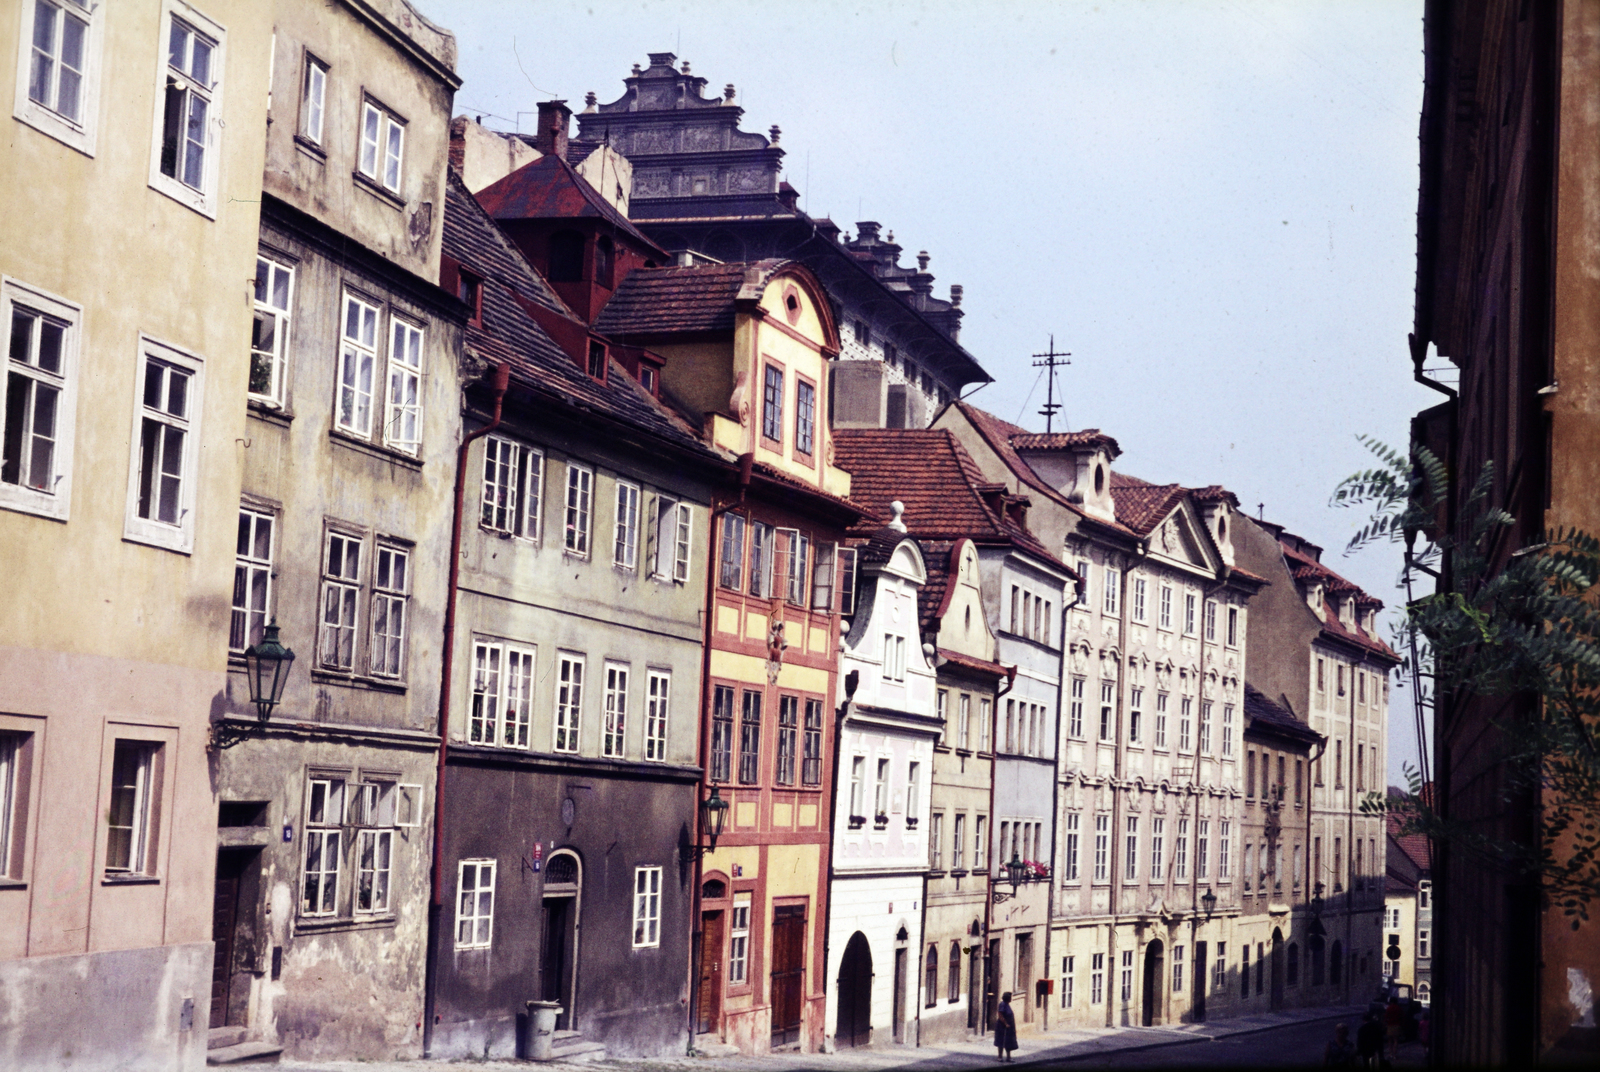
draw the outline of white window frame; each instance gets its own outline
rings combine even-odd
[[[537,650],[536,646],[475,638],[473,650],[473,674],[469,684],[470,695],[467,713],[467,743],[516,748],[528,748],[531,742],[532,700],[537,671]]]
[[[1154,718],[1152,741],[1152,746],[1157,749],[1167,749],[1167,721],[1169,698],[1169,693],[1164,691],[1158,691],[1156,697],[1156,706]]]
[[[648,669],[647,673],[646,714],[644,738],[644,759],[648,761],[665,762],[667,758],[667,745],[670,711],[671,675],[669,670]]]
[[[399,196],[403,177],[405,121],[371,98],[364,95],[358,137],[357,172],[370,181]]]
[[[338,355],[336,369],[334,426],[337,430],[365,439],[371,438],[374,397],[376,385],[382,308],[376,303],[346,291],[340,306]],[[350,334],[350,318],[353,307],[357,314],[357,335]]]
[[[555,752],[575,753],[579,750],[582,724],[582,710],[586,657],[579,653],[563,651],[557,653],[557,672],[555,676],[555,713],[552,746]]]
[[[1091,982],[1090,1005],[1096,1005],[1102,1004],[1104,997],[1104,963],[1105,953],[1092,953],[1091,970]]]
[[[1232,756],[1234,752],[1233,734],[1234,714],[1234,704],[1224,703],[1221,727],[1221,755],[1226,756]]]
[[[1064,851],[1063,884],[1080,882],[1080,816],[1076,811],[1066,814],[1065,828]]]
[[[204,361],[197,356],[142,335],[139,339],[137,371],[134,377],[134,400],[127,499],[124,532],[125,539],[187,554],[193,550],[198,455],[203,433],[202,421],[205,396]],[[176,524],[139,516],[139,493],[142,453],[142,428],[146,417],[162,425],[181,429],[186,437],[180,467],[179,514]],[[186,417],[179,419],[158,410],[145,408],[143,397],[148,366],[153,360],[188,375]]]
[[[592,541],[594,470],[569,461],[566,466],[565,495],[563,502],[563,512],[564,552],[574,557],[589,558]]]
[[[292,320],[295,268],[267,254],[258,252],[253,304],[255,315],[251,341],[251,366],[248,372],[247,394],[250,399],[280,409],[286,402],[287,356]],[[252,386],[257,363],[265,363],[268,369],[268,382],[266,391],[255,391]],[[273,321],[272,339],[269,348],[259,347],[261,334],[259,327],[265,317]],[[279,279],[283,280],[281,306],[276,299]]]
[[[1093,883],[1109,882],[1110,814],[1098,812],[1095,816],[1095,831]]]
[[[338,914],[344,841],[342,828],[346,817],[347,781],[342,775],[313,772],[307,776],[305,787],[303,830],[304,844],[300,853],[300,878],[299,915],[307,917],[328,917]],[[318,879],[317,904],[310,905],[310,877],[314,874]],[[316,855],[317,867],[310,867],[313,851]],[[317,797],[319,787],[322,795],[319,809]]]
[[[1181,883],[1188,880],[1188,863],[1189,819],[1180,817],[1177,822],[1177,833],[1174,843],[1174,856],[1173,877],[1175,882]]]
[[[637,568],[639,530],[641,503],[641,488],[636,484],[619,480],[616,484],[616,502],[613,547],[613,566],[631,571]]]
[[[160,764],[163,741],[118,738],[113,742],[105,833],[105,871],[108,876],[146,876],[156,874],[157,839],[152,836],[159,812]],[[118,829],[128,830],[126,859],[112,863],[112,835]],[[119,784],[117,770],[119,755],[126,755],[133,768],[130,782]],[[119,793],[123,789],[132,792],[125,811],[126,823],[117,822]]]
[[[301,85],[301,111],[299,132],[302,137],[319,146],[323,146],[326,114],[326,88],[329,66],[307,50],[304,54],[304,72]]]
[[[275,514],[249,506],[241,506],[236,544],[235,575],[230,624],[229,651],[240,652],[258,642],[261,630],[272,620],[272,579],[278,520]],[[262,529],[266,529],[264,554],[262,546]],[[242,614],[244,623],[241,631],[238,625]]]
[[[494,907],[497,861],[492,859],[476,858],[459,861],[457,886],[454,948],[459,949],[490,948],[492,944]],[[472,868],[472,886],[467,886],[467,868]],[[464,937],[463,924],[466,928]]]
[[[222,74],[227,70],[226,30],[182,0],[164,0],[157,49],[149,183],[150,187],[209,218],[216,219],[218,201],[216,190],[219,169],[221,121],[224,111]],[[186,107],[192,95],[207,101],[201,186],[195,187],[162,171],[161,158],[165,126],[166,88],[169,78],[184,82]],[[212,80],[206,88],[190,85],[186,72],[169,66],[169,48],[173,23],[175,18],[213,43],[207,74]]]
[[[1147,580],[1143,576],[1134,578],[1133,583],[1132,620],[1143,624],[1147,618]]]
[[[1107,565],[1102,571],[1104,588],[1103,599],[1103,614],[1107,616],[1116,616],[1120,614],[1120,583],[1121,571]]]
[[[657,577],[669,577],[675,583],[686,583],[690,580],[692,556],[692,509],[689,503],[678,501],[670,512],[658,512],[658,518],[670,524],[670,547],[672,554],[670,573],[659,568],[661,564],[658,560]],[[668,541],[662,538],[657,545],[665,547]]]
[[[1157,627],[1166,630],[1172,630],[1172,603],[1173,589],[1171,585],[1163,584],[1159,586]]]
[[[545,457],[541,450],[503,437],[492,435],[486,438],[479,518],[479,526],[485,530],[538,543],[541,533],[541,512]]]
[[[729,960],[728,982],[732,984],[746,984],[748,971],[750,918],[752,895],[748,893],[735,893],[730,922]]]
[[[406,665],[412,549],[394,543],[379,540],[373,556],[372,591],[369,608],[370,633],[368,655],[369,670],[373,676],[401,680],[405,675]]]
[[[1139,820],[1137,816],[1125,816],[1125,833],[1126,837],[1125,852],[1125,873],[1124,877],[1126,881],[1137,881],[1139,873],[1138,865],[1139,853]]]
[[[355,915],[383,915],[390,911],[392,895],[394,832],[390,827],[357,830],[357,841],[353,863],[355,886],[352,910]],[[363,906],[363,878],[371,874],[371,885],[366,887],[367,903]],[[365,786],[361,788],[378,788],[375,786]]]
[[[1188,637],[1197,635],[1198,622],[1197,595],[1192,592],[1185,592],[1184,597],[1184,623],[1183,634]]]
[[[98,120],[106,3],[71,0],[44,0],[47,4],[64,12],[60,18],[74,17],[87,27],[83,51],[78,116],[69,116],[44,103],[34,100],[31,95],[35,26],[37,7],[33,0],[24,0],[21,18],[14,112],[14,118],[92,158],[95,154]],[[56,44],[60,43],[63,24],[57,22]]]
[[[353,673],[359,657],[359,642],[361,635],[360,616],[368,555],[364,534],[329,526],[324,532],[319,570],[321,581],[319,596],[317,665],[320,670],[338,673]],[[330,638],[347,632],[349,636],[348,661],[341,656],[335,647],[333,659],[328,658]],[[338,569],[331,567],[334,540],[342,541]],[[349,567],[349,549],[352,544],[358,549],[356,565]],[[338,596],[338,606],[330,609],[329,598]],[[329,609],[338,610],[337,620],[329,620]]]
[[[0,435],[3,431],[12,372],[57,391],[51,489],[32,488],[25,481],[15,484],[0,482],[0,507],[63,521],[69,521],[81,327],[83,307],[6,276],[0,278],[0,322],[8,339],[4,373],[0,378]],[[29,362],[25,365],[10,360],[9,343],[12,324],[19,307],[40,317],[30,335]],[[54,321],[62,327],[59,374],[37,367],[42,318]]]
[[[632,948],[658,948],[660,944],[660,908],[662,877],[662,868],[658,866],[635,867]]]
[[[387,365],[383,435],[384,446],[415,457],[420,451],[424,415],[422,398],[424,329],[390,313],[390,342]]]
[[[611,758],[625,758],[627,753],[626,740],[628,713],[630,668],[628,664],[608,660],[603,665],[604,678],[603,687],[602,755]]]
[[[1155,882],[1163,882],[1165,877],[1165,817],[1153,816],[1151,827],[1150,879]]]

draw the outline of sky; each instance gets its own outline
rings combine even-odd
[[[672,51],[716,92],[733,82],[746,131],[781,126],[787,180],[801,192],[800,208],[854,233],[857,220],[877,220],[907,252],[928,251],[938,297],[952,282],[964,286],[962,342],[996,380],[970,399],[1009,420],[1043,430],[1044,385],[1031,357],[1054,343],[1073,363],[1059,371],[1057,429],[1099,427],[1123,448],[1116,468],[1154,482],[1228,486],[1248,512],[1282,524],[1325,548],[1324,561],[1391,606],[1399,604],[1397,547],[1341,553],[1364,517],[1328,504],[1337,481],[1372,462],[1358,435],[1403,447],[1411,415],[1437,400],[1411,380],[1406,338],[1413,312],[1419,116],[1422,88],[1421,0],[1110,2],[739,0],[633,0],[627,3],[509,0],[412,0],[427,17],[457,34],[462,85],[454,109],[500,129],[532,131],[537,101],[562,97],[578,112],[588,90],[605,102],[621,97],[624,77],[651,52]],[[1389,783],[1417,753],[1409,689],[1392,693]]]

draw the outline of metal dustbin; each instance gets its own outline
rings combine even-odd
[[[524,1046],[519,1047],[526,1058],[537,1061],[547,1061],[552,1059],[552,1049],[556,1020],[563,1008],[558,1002],[544,1001],[527,1001],[526,1006],[527,1011],[526,1026],[527,1034]]]

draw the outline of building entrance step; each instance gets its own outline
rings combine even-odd
[[[235,1045],[210,1049],[207,1055],[207,1064],[212,1066],[250,1063],[263,1064],[277,1064],[282,1051],[280,1047],[257,1041],[239,1043]]]

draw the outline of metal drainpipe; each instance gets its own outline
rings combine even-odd
[[[439,704],[439,744],[437,760],[432,858],[432,888],[428,914],[423,1031],[423,1057],[430,1057],[436,1012],[440,932],[443,898],[443,841],[450,702],[453,674],[453,658],[467,460],[471,443],[497,429],[501,422],[504,398],[509,386],[510,364],[502,360],[493,370],[491,384],[493,400],[492,418],[488,424],[466,435],[458,448],[452,521],[450,557],[446,597]]]
[[[1355,720],[1354,699],[1355,693],[1352,680],[1349,692],[1348,716],[1349,724],[1347,756],[1353,761],[1346,786],[1347,836],[1347,847],[1349,854],[1344,863],[1348,866],[1356,857],[1354,826],[1356,781],[1354,772],[1355,748]],[[1351,963],[1344,972],[1346,1005],[1349,1001],[1355,955],[1353,948],[1353,919],[1356,882],[1354,876],[1346,889],[1345,908],[1346,936],[1344,953]]]
[[[1002,690],[997,684],[996,699],[992,713],[991,740],[991,768],[988,815],[990,828],[985,861],[986,898],[982,915],[983,927],[981,953],[984,958],[984,991],[985,1009],[988,994],[992,985],[998,1000],[999,989],[996,981],[990,974],[998,972],[998,964],[990,962],[989,951],[992,918],[995,908],[993,896],[996,880],[995,869],[991,858],[999,825],[995,808],[996,774],[998,770],[1000,699],[1011,692],[1015,684],[1017,666],[1013,666]],[[980,1033],[987,1034],[991,1026],[980,1022]],[[996,640],[995,653],[998,663],[999,645]],[[1004,848],[1002,844],[999,857],[1003,863]]]
[[[1108,859],[1110,874],[1108,941],[1108,985],[1106,1021],[1108,1027],[1114,1026],[1114,1003],[1110,999],[1109,987],[1117,984],[1117,919],[1120,915],[1122,884],[1120,874],[1118,850],[1122,794],[1117,784],[1122,779],[1124,754],[1122,740],[1125,699],[1128,681],[1126,662],[1128,643],[1128,606],[1127,599],[1131,559],[1123,559],[1119,582],[1119,619],[1117,681],[1115,712],[1113,725],[1114,769],[1112,783],[1112,811],[1109,834]],[[1148,555],[1148,546],[1141,542],[1135,552],[1141,560]]]
[[[1070,612],[1081,601],[1081,585],[1074,585],[1071,603],[1064,601],[1061,609],[1060,628],[1057,636],[1059,653],[1057,700],[1053,762],[1050,860],[1049,890],[1047,901],[1046,930],[1044,948],[1044,978],[1051,978],[1053,922],[1060,860],[1058,858],[1061,787],[1062,735],[1062,712],[1065,705],[1064,687],[1068,685],[1068,625]],[[1043,1030],[1048,1030],[1051,1005],[1048,999],[1044,1001]]]

